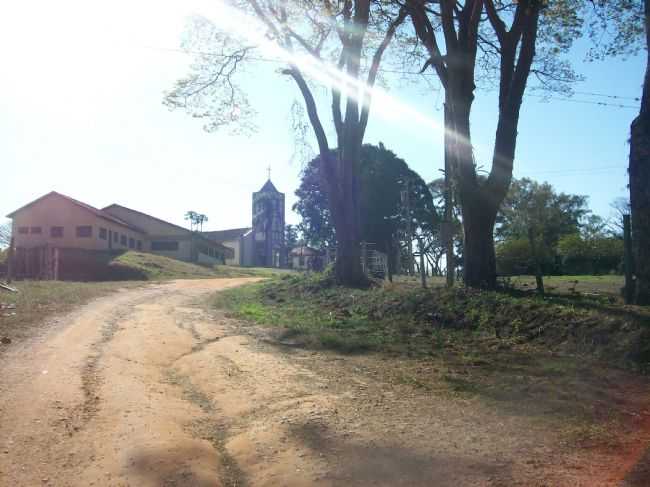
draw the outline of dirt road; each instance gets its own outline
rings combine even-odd
[[[261,330],[242,330],[240,325],[205,309],[205,298],[214,291],[246,282],[247,278],[218,280],[178,281],[129,290],[97,300],[47,327],[43,335],[9,350],[0,361],[0,485],[5,486],[305,486],[309,485],[452,486],[618,486],[645,451],[636,444],[620,451],[581,451],[568,448],[553,430],[522,415],[501,413],[474,400],[446,397],[420,391],[406,384],[383,384],[373,372],[391,366],[390,361],[375,357],[347,357],[276,346]],[[626,485],[649,485],[629,478]]]

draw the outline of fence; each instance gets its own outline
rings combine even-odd
[[[68,248],[51,247],[46,245],[32,248],[16,247],[11,258],[12,277],[18,279],[97,281],[146,279],[146,275],[142,271],[112,262],[113,258],[120,252],[113,252]]]
[[[388,259],[387,254],[379,251],[374,248],[375,244],[371,243],[361,242],[361,263],[363,271],[367,275],[380,278],[384,278],[388,272]],[[325,255],[325,263],[327,265],[336,261],[336,248],[327,248]]]

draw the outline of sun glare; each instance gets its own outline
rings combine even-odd
[[[230,34],[241,38],[256,45],[260,52],[265,56],[297,66],[306,77],[310,80],[331,88],[335,87],[346,97],[351,97],[363,104],[372,100],[372,106],[374,111],[383,118],[397,123],[404,121],[415,122],[442,133],[444,129],[439,122],[378,87],[369,87],[364,81],[353,78],[331,64],[307,54],[293,53],[285,49],[266,36],[267,28],[263,22],[232,7],[222,1],[210,2],[209,7],[203,10],[204,14],[221,29]]]

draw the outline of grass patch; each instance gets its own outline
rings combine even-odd
[[[0,301],[5,309],[0,310],[0,336],[9,338],[13,341],[19,341],[32,335],[45,319],[54,315],[65,313],[97,297],[109,294],[125,287],[132,287],[142,284],[134,282],[127,283],[121,282],[82,283],[76,282],[47,281],[19,281],[11,284],[20,291],[16,293],[0,291]]]
[[[379,285],[366,290],[349,289],[335,286],[322,275],[315,274],[308,276],[294,274],[278,277],[269,281],[228,290],[217,295],[215,306],[227,309],[233,316],[264,325],[280,327],[301,338],[305,345],[336,349],[371,350],[419,356],[435,355],[439,350],[488,348],[521,350],[533,346],[549,351],[580,355],[643,368],[650,366],[650,311],[638,308],[621,306],[597,299],[582,297],[571,299],[565,296],[541,298],[534,295],[500,292],[489,292],[462,288],[448,289],[439,287],[424,289],[408,283]]]
[[[356,354],[371,351],[382,359],[375,378],[391,383],[409,385],[418,390],[469,397],[478,397],[505,413],[535,417],[541,422],[561,420],[567,440],[577,444],[599,439],[602,432],[597,425],[620,419],[621,405],[631,401],[631,391],[643,378],[611,365],[647,370],[650,363],[650,311],[611,303],[598,298],[561,296],[542,299],[530,293],[489,292],[459,288],[449,290],[443,287],[423,289],[407,281],[359,290],[334,286],[327,277],[316,275],[286,275],[267,281],[226,290],[215,295],[212,305],[233,317],[274,329],[271,333],[280,344]]]

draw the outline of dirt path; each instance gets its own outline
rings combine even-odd
[[[525,415],[499,413],[474,400],[424,393],[407,384],[384,384],[375,372],[392,364],[377,357],[345,357],[276,346],[262,331],[242,328],[237,323],[207,312],[201,302],[211,292],[248,281],[244,279],[215,280],[179,281],[126,291],[97,300],[68,316],[41,337],[9,350],[0,361],[0,485],[5,486],[284,486],[328,485],[433,486],[579,486],[650,485],[634,459],[643,458],[648,438],[637,435],[630,445],[619,450],[581,451],[569,448],[543,421],[533,421]]]

